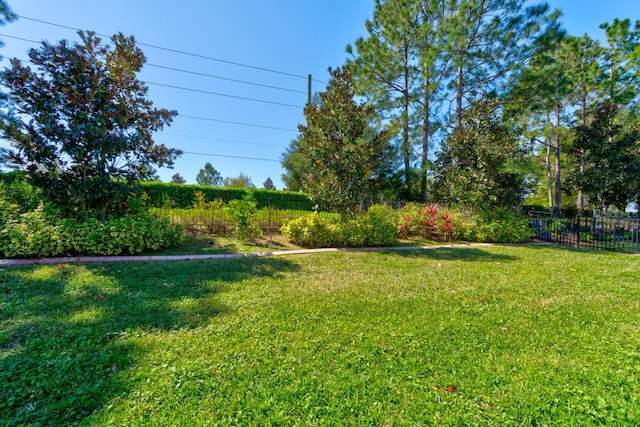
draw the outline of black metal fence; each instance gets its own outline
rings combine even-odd
[[[580,248],[631,253],[640,254],[640,218],[628,216],[603,216],[564,218],[543,212],[529,212],[530,225],[536,232],[537,239],[562,245]]]

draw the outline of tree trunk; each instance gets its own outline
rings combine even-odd
[[[460,128],[462,124],[462,111],[463,89],[463,69],[461,64],[457,68],[456,96],[456,106],[455,129]]]
[[[409,129],[409,110],[410,98],[409,77],[410,72],[409,65],[409,44],[408,40],[405,40],[404,49],[404,71],[403,104],[403,143],[402,150],[404,159],[405,184],[407,192],[407,197],[410,193],[411,184],[410,171],[410,158],[411,153]]]
[[[579,187],[577,197],[577,209],[579,215],[583,215],[584,211],[584,194],[581,188]],[[579,148],[579,171],[582,175],[585,171],[585,152],[584,148]],[[586,104],[587,100],[583,97],[581,101],[581,117],[582,125],[585,126],[587,125],[586,114]]]
[[[424,82],[423,118],[422,152],[421,179],[421,200],[423,203],[427,203],[428,167],[428,155],[429,135],[430,121],[429,100],[430,96],[429,87],[429,76],[425,71]]]
[[[561,106],[557,105],[555,111],[556,116],[555,119],[554,146],[555,154],[555,162],[554,166],[555,178],[555,213],[559,215],[561,211],[561,198],[562,190],[561,192],[560,149],[560,137],[559,133],[560,119],[560,110]]]
[[[551,154],[551,143],[550,139],[547,139],[547,148],[545,160],[545,164],[547,175],[547,191],[549,211],[551,214],[553,207],[553,179],[551,169],[551,160],[550,162]]]

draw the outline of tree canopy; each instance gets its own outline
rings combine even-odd
[[[211,165],[208,161],[204,166],[199,172],[196,177],[196,181],[199,185],[210,186],[220,186],[222,183],[222,177],[218,171]]]
[[[517,133],[502,119],[498,101],[480,101],[463,113],[461,124],[446,141],[442,148],[437,162],[436,181],[435,186],[439,199],[444,202],[484,209],[490,209],[496,207],[513,207],[520,204],[525,194],[524,178],[508,168],[518,156],[519,147]]]
[[[375,127],[377,116],[371,105],[357,104],[354,100],[354,90],[351,72],[348,68],[329,69],[331,77],[326,91],[320,94],[321,104],[308,104],[305,108],[306,125],[299,125],[302,141],[300,154],[302,162],[308,165],[308,172],[302,179],[303,188],[312,200],[343,214],[351,215],[357,212],[366,204],[374,200],[377,192],[383,187],[391,170],[392,152],[390,148],[388,130]]]
[[[69,214],[82,217],[121,214],[127,207],[127,201],[135,183],[146,178],[154,166],[172,166],[174,159],[182,152],[154,143],[153,134],[171,122],[177,112],[155,108],[147,96],[147,87],[136,77],[146,60],[142,51],[136,47],[134,38],[116,34],[111,39],[111,44],[105,45],[95,33],[80,31],[80,42],[72,43],[65,40],[55,44],[44,41],[40,47],[29,50],[30,66],[17,59],[11,59],[11,66],[1,74],[2,81],[9,90],[9,97],[14,113],[3,113],[0,125],[14,148],[13,161],[24,166],[31,182],[42,190],[48,200]]]
[[[225,177],[223,180],[223,186],[230,188],[255,188],[251,178],[247,175],[241,173],[236,177]]]

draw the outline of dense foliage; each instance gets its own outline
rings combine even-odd
[[[64,217],[53,205],[43,203],[42,192],[27,182],[23,173],[19,172],[0,174],[0,257],[45,257],[71,255],[110,255],[133,254],[175,246],[182,242],[184,232],[182,226],[172,224],[168,219],[159,219],[140,210],[135,213],[100,221],[95,218],[80,219]]]
[[[500,116],[498,101],[480,101],[463,113],[461,124],[443,144],[436,163],[435,194],[439,201],[449,204],[472,206],[477,209],[491,209],[497,207],[515,207],[521,204],[525,194],[524,178],[507,168],[521,156],[518,139],[513,129]]]
[[[173,225],[167,220],[161,220],[146,214],[129,215],[108,219],[105,223],[93,218],[81,220],[70,218],[62,219],[54,213],[48,211],[41,205],[34,210],[17,215],[9,219],[3,224],[0,236],[0,257],[17,258],[28,258],[79,255],[133,255],[145,251],[152,251],[181,244],[184,232],[180,226]]]
[[[582,189],[593,205],[599,206],[604,210],[609,206],[614,206],[623,212],[628,202],[640,199],[640,184],[637,179],[640,175],[640,123],[634,123],[630,126],[624,126],[621,120],[619,108],[611,104],[604,104],[593,113],[589,125],[578,126],[575,130],[576,153],[582,153],[582,169],[577,171],[576,178],[578,186]]]
[[[198,185],[209,186],[220,186],[222,183],[222,177],[220,173],[210,164],[212,163],[207,162],[202,169],[201,168],[196,177],[196,181]]]
[[[300,155],[303,163],[307,165],[307,174],[302,177],[303,188],[311,200],[322,206],[345,215],[353,215],[376,199],[377,192],[386,184],[386,178],[390,171],[392,159],[388,141],[388,131],[376,128],[375,123],[378,118],[372,106],[354,102],[354,91],[351,73],[348,68],[330,70],[331,77],[326,91],[320,94],[321,104],[309,103],[305,108],[306,125],[299,125],[302,141]]]
[[[640,70],[640,21],[615,19],[600,26],[604,33],[603,42],[586,35],[578,37],[566,34],[561,27],[560,10],[551,10],[548,4],[516,0],[461,1],[417,0],[383,0],[375,3],[372,16],[365,24],[366,34],[347,47],[349,58],[345,66],[351,72],[353,93],[368,106],[372,106],[388,127],[389,146],[393,157],[386,175],[388,186],[375,190],[374,202],[423,201],[445,201],[469,207],[516,206],[529,196],[529,203],[541,203],[553,212],[622,209],[640,197],[633,187],[633,174],[640,155],[634,135],[638,126]],[[606,103],[616,110],[617,137],[607,136],[602,150],[625,143],[616,161],[595,161],[594,156],[602,158],[593,145],[588,149],[585,144],[586,130],[603,127],[597,121],[598,112]],[[291,142],[282,159],[287,174],[282,177],[291,189],[301,188],[306,176],[321,175],[302,155],[310,149],[302,134]],[[466,145],[476,147],[494,144],[505,150],[505,156],[490,156],[480,165],[457,165],[457,157],[464,158]],[[474,114],[481,126],[469,127],[468,114]],[[326,162],[327,175],[340,168]],[[350,127],[336,121],[335,129],[345,131]],[[492,109],[477,109],[488,102],[495,103]],[[321,110],[321,100],[313,103],[313,108]],[[609,195],[603,197],[603,185],[609,187]],[[333,182],[325,188],[340,189]],[[334,110],[326,109],[326,121]],[[602,175],[590,173],[598,167]],[[450,152],[456,144],[460,153]],[[445,148],[434,153],[434,147]]]
[[[321,216],[315,213],[289,221],[282,227],[282,233],[289,238],[292,243],[307,247],[339,247],[378,246],[389,246],[397,243],[397,214],[391,209],[384,206],[374,205],[365,213],[358,214],[355,218],[350,218],[331,216]]]
[[[192,185],[181,185],[173,183],[151,182],[141,183],[141,187],[147,197],[146,203],[152,207],[166,207],[189,208],[197,201],[196,193],[200,192],[204,194],[205,201],[213,201],[217,199],[227,203],[233,200],[242,200],[248,193],[249,189],[239,188],[227,188]],[[253,196],[257,203],[257,208],[271,207],[279,209],[313,210],[313,204],[306,195],[298,192],[269,190],[263,189],[253,189]]]
[[[177,112],[154,108],[147,96],[147,87],[135,77],[145,62],[145,56],[135,44],[134,38],[118,34],[111,38],[111,45],[106,45],[92,32],[79,32],[81,42],[72,44],[65,40],[55,44],[44,41],[43,46],[29,50],[29,66],[14,58],[10,67],[1,74],[2,81],[8,89],[12,109],[1,117],[0,128],[10,140],[14,148],[13,161],[26,169],[29,180],[42,191],[46,199],[68,215],[78,218],[97,217],[104,219],[108,215],[119,215],[128,211],[128,200],[134,184],[148,177],[154,170],[152,165],[170,166],[180,151],[155,144],[152,137],[154,133],[170,123]]]
[[[394,210],[386,206],[374,205],[365,213],[358,215],[353,219],[321,215],[314,213],[291,220],[285,223],[281,229],[282,233],[294,243],[306,247],[321,247],[388,246],[396,244],[399,238],[404,239],[432,241],[504,242],[515,243],[527,242],[535,235],[534,230],[530,227],[527,217],[507,209],[500,209],[476,215],[471,215],[456,211],[448,211],[435,205],[426,205],[410,204],[399,210]]]

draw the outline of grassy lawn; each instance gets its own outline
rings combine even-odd
[[[497,246],[382,253],[331,253],[274,258],[95,265],[65,265],[0,269],[0,424],[175,425],[640,425],[640,257],[615,254],[591,253],[552,247],[519,247]]]
[[[262,252],[267,252],[300,249],[300,247],[291,243],[283,236],[275,234],[271,236],[266,236],[244,243],[236,239],[226,237],[214,236],[187,236],[184,242],[179,246],[160,251],[147,252],[143,255],[198,255],[239,253]]]
[[[305,249],[290,242],[287,238],[279,234],[266,235],[256,239],[243,243],[236,239],[227,237],[215,236],[200,236],[196,237],[190,236],[186,237],[184,243],[176,247],[163,250],[143,253],[142,255],[196,255],[219,254],[242,253],[270,252],[303,249]],[[417,238],[402,239],[397,242],[396,246],[420,246],[445,245],[450,243],[440,241]]]

